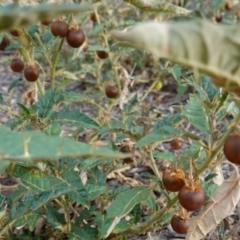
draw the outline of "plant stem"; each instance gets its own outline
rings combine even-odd
[[[64,39],[63,37],[60,41],[60,43],[59,43],[57,51],[53,57],[52,62],[51,68],[50,71],[50,86],[51,88],[54,87],[55,81],[55,77],[56,67],[60,53],[61,52],[64,41]]]
[[[12,109],[7,109],[4,107],[0,105],[0,110],[1,110],[8,114],[8,113],[16,117],[19,117],[19,114],[17,112],[10,110]]]
[[[61,196],[63,207],[64,205],[65,216],[67,224],[67,232],[68,234],[71,230],[71,222],[69,210],[69,207],[66,202],[64,195]]]
[[[234,121],[235,122],[231,124],[226,132],[220,140],[217,145],[218,146],[215,146],[213,151],[211,153],[207,159],[204,163],[202,167],[196,170],[194,175],[196,175],[193,177],[197,177],[207,169],[211,164],[222,149],[223,145],[224,145],[225,141],[227,138],[234,130],[236,123],[240,121],[240,112],[239,112]]]

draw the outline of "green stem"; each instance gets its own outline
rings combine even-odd
[[[19,117],[19,114],[17,112],[13,111],[10,109],[8,109],[0,105],[0,110],[4,111],[6,113],[12,115],[16,117]]]
[[[61,196],[63,207],[64,205],[65,216],[67,224],[67,233],[70,233],[71,229],[71,222],[69,210],[69,206],[67,204],[64,196],[63,195]]]
[[[57,52],[56,52],[54,56],[53,55],[52,64],[50,70],[50,86],[51,88],[54,87],[55,81],[55,77],[56,67],[60,53],[61,52],[64,41],[64,38],[62,38],[58,46]]]
[[[231,124],[226,132],[220,140],[217,145],[214,149],[210,154],[209,156],[204,163],[203,166],[195,171],[194,177],[197,177],[207,169],[215,159],[217,155],[218,155],[221,150],[222,152],[222,148],[227,138],[234,130],[236,125],[235,124],[240,121],[240,112],[239,112],[235,119],[233,124]]]
[[[160,182],[161,177],[157,166],[155,160],[153,156],[153,151],[154,149],[152,145],[150,147],[150,159],[153,169],[154,173],[158,178]],[[171,199],[167,192],[162,189],[161,190],[166,197],[168,201],[171,201]]]

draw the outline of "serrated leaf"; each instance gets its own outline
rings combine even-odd
[[[52,112],[51,116],[50,117],[51,121],[53,121],[56,123],[71,124],[72,126],[76,126],[84,128],[99,128],[99,127],[98,123],[83,113],[82,113],[78,110],[70,110],[69,106],[65,106],[63,109],[58,112]]]
[[[85,187],[88,194],[89,201],[93,200],[98,196],[107,191],[107,187],[106,186],[102,186],[90,184],[87,184]]]
[[[49,205],[46,206],[46,210],[45,213],[47,222],[54,228],[58,228],[60,225],[65,224],[66,224],[65,218],[64,214],[57,211],[53,206],[49,204]]]
[[[157,120],[154,126],[154,130],[159,129],[165,126],[174,126],[174,125],[182,120],[181,114],[180,113],[176,113],[170,116],[167,116],[159,120]]]
[[[145,187],[139,186],[141,187],[135,187],[131,189],[121,192],[112,203],[108,206],[107,211],[107,217],[110,218],[118,217],[121,218],[123,217],[131,211],[136,204],[140,203],[149,199],[151,194],[151,190]]]
[[[44,96],[36,103],[29,109],[33,111],[33,112],[37,112],[38,116],[42,118],[44,118],[48,117],[52,110],[52,108],[56,103],[55,99],[57,95],[57,93],[56,89],[50,89],[50,90],[46,92]]]
[[[203,106],[199,99],[196,96],[192,95],[191,94],[188,104],[184,106],[182,113],[183,116],[187,117],[190,123],[202,132],[206,134],[209,134],[210,129],[209,124],[208,114],[206,110]]]
[[[157,58],[164,58],[191,68],[203,74],[235,82],[240,84],[240,77],[239,53],[238,49],[240,44],[238,40],[240,32],[239,26],[230,26],[222,24],[215,24],[206,20],[198,19],[193,21],[167,22],[161,23],[153,22],[141,23],[127,30],[119,31],[113,31],[112,35],[119,40],[131,46],[145,50],[153,54]],[[228,54],[225,54],[227,48]]]
[[[103,51],[108,52],[108,50],[104,47],[100,45],[93,45],[88,47],[88,51]]]
[[[240,199],[240,179],[237,167],[235,165],[231,165],[234,167],[234,171],[229,179],[225,180],[221,186],[217,189],[209,201],[204,205],[204,209],[195,217],[191,218],[190,224],[186,238],[186,240],[199,240],[206,236],[208,232],[216,227],[220,222],[231,214],[234,210],[236,206]]]
[[[136,141],[135,147],[141,147],[147,144],[153,143],[156,142],[162,142],[170,140],[174,138],[183,136],[187,133],[183,130],[180,130],[173,128],[169,126],[165,126],[160,129],[155,130],[149,134],[140,139],[137,143]]]
[[[9,29],[14,29],[30,25],[36,23],[40,20],[53,19],[58,16],[61,16],[66,14],[83,12],[88,11],[93,11],[94,7],[92,4],[86,3],[79,4],[41,4],[29,6],[22,6],[18,5],[17,7],[12,4],[1,7],[0,12],[0,29],[1,31]],[[13,10],[14,7],[14,12]]]
[[[51,123],[53,124],[49,124],[44,130],[44,133],[48,134],[46,135],[55,136],[59,136],[62,130],[62,129],[59,123]]]
[[[25,215],[16,220],[16,222],[14,222],[13,226],[16,227],[25,227],[23,226],[28,225],[29,230],[32,231],[33,231],[36,225],[37,221],[41,216],[40,214],[36,213],[28,213],[30,214],[25,214]]]
[[[89,233],[85,232],[82,228],[80,228],[74,226],[69,234],[69,240],[94,240],[87,234]]]
[[[81,157],[93,157],[108,159],[114,159],[123,158],[127,156],[113,151],[105,147],[99,148],[83,143],[77,142],[73,140],[67,138],[55,136],[48,136],[38,131],[13,132],[9,129],[4,126],[0,126],[0,147],[1,159],[13,161],[41,160],[44,159],[57,159],[67,157]]]
[[[169,3],[164,0],[125,0],[125,2],[127,2],[143,10],[148,11],[154,11],[167,13],[183,15],[188,14],[192,11],[190,11],[181,7],[179,7],[173,4]]]
[[[70,91],[65,91],[60,93],[58,98],[58,102],[63,102],[67,103],[80,102],[86,99],[86,97],[82,94],[78,92]]]

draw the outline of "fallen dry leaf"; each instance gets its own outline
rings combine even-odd
[[[234,164],[234,171],[229,179],[225,180],[221,185],[216,191],[208,202],[204,205],[204,209],[201,211],[199,215],[190,219],[190,225],[186,236],[186,240],[199,240],[206,236],[208,232],[216,227],[220,222],[231,214],[235,208],[239,201],[240,197],[240,180],[238,170]]]

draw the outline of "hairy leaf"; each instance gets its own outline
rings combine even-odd
[[[150,193],[152,192],[148,188],[140,186],[141,187],[137,187],[121,192],[116,198],[110,205],[107,209],[107,216],[110,217],[118,217],[122,218],[132,210],[134,206],[141,202],[146,201],[150,198]]]
[[[69,106],[65,106],[63,109],[58,112],[53,112],[50,117],[52,121],[59,123],[70,124],[73,126],[76,126],[84,128],[97,128],[99,127],[98,123],[93,120],[83,113],[82,113],[78,110],[71,110],[70,111]]]
[[[16,6],[13,4],[4,6],[1,6],[0,11],[0,31],[11,29],[15,29],[26,26],[31,24],[36,23],[40,20],[53,19],[57,16],[72,13],[76,13],[90,11],[94,9],[94,5],[87,3],[82,3],[80,4],[41,4],[34,6],[19,6],[21,5]]]
[[[188,240],[199,240],[206,236],[208,232],[216,227],[221,221],[232,213],[240,199],[240,179],[237,167],[233,164],[234,171],[229,179],[223,182],[221,186],[217,189],[209,201],[204,205],[204,209],[200,213],[200,214],[195,217],[191,218],[190,224],[186,238]]]
[[[145,136],[138,141],[135,146],[137,147],[141,147],[147,144],[153,143],[156,142],[162,142],[170,140],[174,138],[183,136],[187,133],[185,131],[176,129],[169,126],[165,126],[160,129],[155,130],[149,134]]]
[[[149,51],[151,53],[156,57],[165,58],[192,68],[196,71],[213,76],[218,79],[226,79],[240,84],[240,64],[239,66],[240,53],[238,50],[240,46],[239,36],[240,34],[240,29],[238,25],[233,26],[225,25],[217,25],[209,21],[197,19],[193,21],[173,22],[163,23],[151,22],[141,23],[127,30],[121,31],[113,31],[112,35],[119,40],[122,41],[131,46]]]
[[[109,149],[104,147],[100,148],[94,147],[88,144],[77,142],[73,140],[66,138],[55,136],[48,136],[38,131],[13,132],[9,129],[4,126],[0,126],[0,147],[1,159],[6,160],[18,161],[50,159],[57,159],[65,157],[97,157],[107,159],[115,158],[114,159],[127,157],[126,155],[115,152]]]
[[[167,13],[183,15],[188,14],[192,11],[190,11],[181,7],[179,7],[164,0],[123,0],[137,7],[146,11],[154,11]]]
[[[190,123],[191,123],[198,129],[204,133],[208,134],[209,132],[209,123],[208,114],[206,110],[203,105],[197,97],[193,95],[191,95],[188,104],[184,106],[184,108],[182,112],[182,115],[187,117]]]

